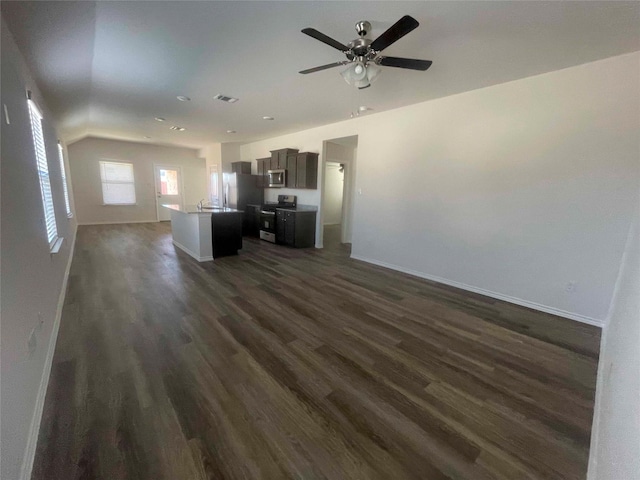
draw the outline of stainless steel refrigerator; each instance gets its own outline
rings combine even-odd
[[[259,185],[258,180],[261,178],[257,175],[253,175],[233,173],[223,173],[223,206],[240,210],[245,211],[248,204],[257,205],[262,205],[264,198],[264,190]],[[244,214],[243,229],[246,233],[247,225],[247,216]]]

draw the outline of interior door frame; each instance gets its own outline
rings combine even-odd
[[[319,162],[319,172],[321,176],[319,180],[320,195],[319,208],[316,225],[316,248],[323,248],[324,236],[324,207],[326,175],[327,163],[340,163],[345,165],[343,189],[343,200],[341,216],[341,243],[353,243],[353,227],[356,196],[355,179],[356,179],[357,157],[358,147],[348,147],[353,149],[354,154],[353,158],[340,160],[327,158],[328,144],[334,139],[327,139],[322,142],[322,151]],[[346,238],[346,226],[348,225],[351,232],[351,238]],[[349,136],[358,137],[358,134]],[[349,206],[345,206],[348,201]]]
[[[221,167],[217,164],[212,164],[208,166],[207,175],[207,192],[209,197],[208,201],[210,202],[212,201],[211,180],[211,174],[215,172],[218,176],[217,187],[217,195],[218,205],[222,205],[222,189],[223,185]]]
[[[154,196],[154,200],[156,207],[156,216],[157,222],[160,222],[160,208],[158,200],[158,196],[160,192],[158,190],[159,186],[157,182],[156,172],[158,168],[174,169],[179,171],[180,181],[180,191],[179,195],[181,199],[181,203],[184,208],[185,203],[184,192],[184,179],[182,166],[177,165],[173,165],[161,163],[153,163],[153,174]]]

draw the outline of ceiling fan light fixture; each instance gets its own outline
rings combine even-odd
[[[353,77],[358,80],[360,80],[364,79],[367,75],[367,68],[364,64],[360,62],[356,62],[353,67]]]
[[[367,79],[369,83],[373,83],[378,77],[378,76],[382,70],[381,68],[374,64],[368,64],[367,67]]]
[[[341,75],[345,81],[349,84],[357,87],[358,88],[364,88],[368,87],[370,83],[368,79],[368,70],[370,67],[363,63],[358,61],[350,64],[346,69],[341,72]]]

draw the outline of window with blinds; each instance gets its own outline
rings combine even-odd
[[[133,164],[127,163],[104,161],[100,161],[100,170],[102,185],[103,199],[104,205],[132,205],[136,203],[135,186],[134,177]]]
[[[65,201],[66,213],[69,218],[73,217],[71,212],[69,196],[68,189],[64,159],[62,145],[58,142],[58,149],[60,165],[62,177],[62,181],[64,197]]]
[[[33,101],[29,99],[28,102],[31,126],[40,186],[43,205],[47,236],[50,248],[53,248],[58,238],[55,214],[47,160],[42,127],[42,115]]]

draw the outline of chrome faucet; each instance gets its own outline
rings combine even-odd
[[[203,199],[205,198],[201,199],[199,203],[197,204],[197,208],[198,210],[202,210],[204,203],[203,203],[205,199]]]

